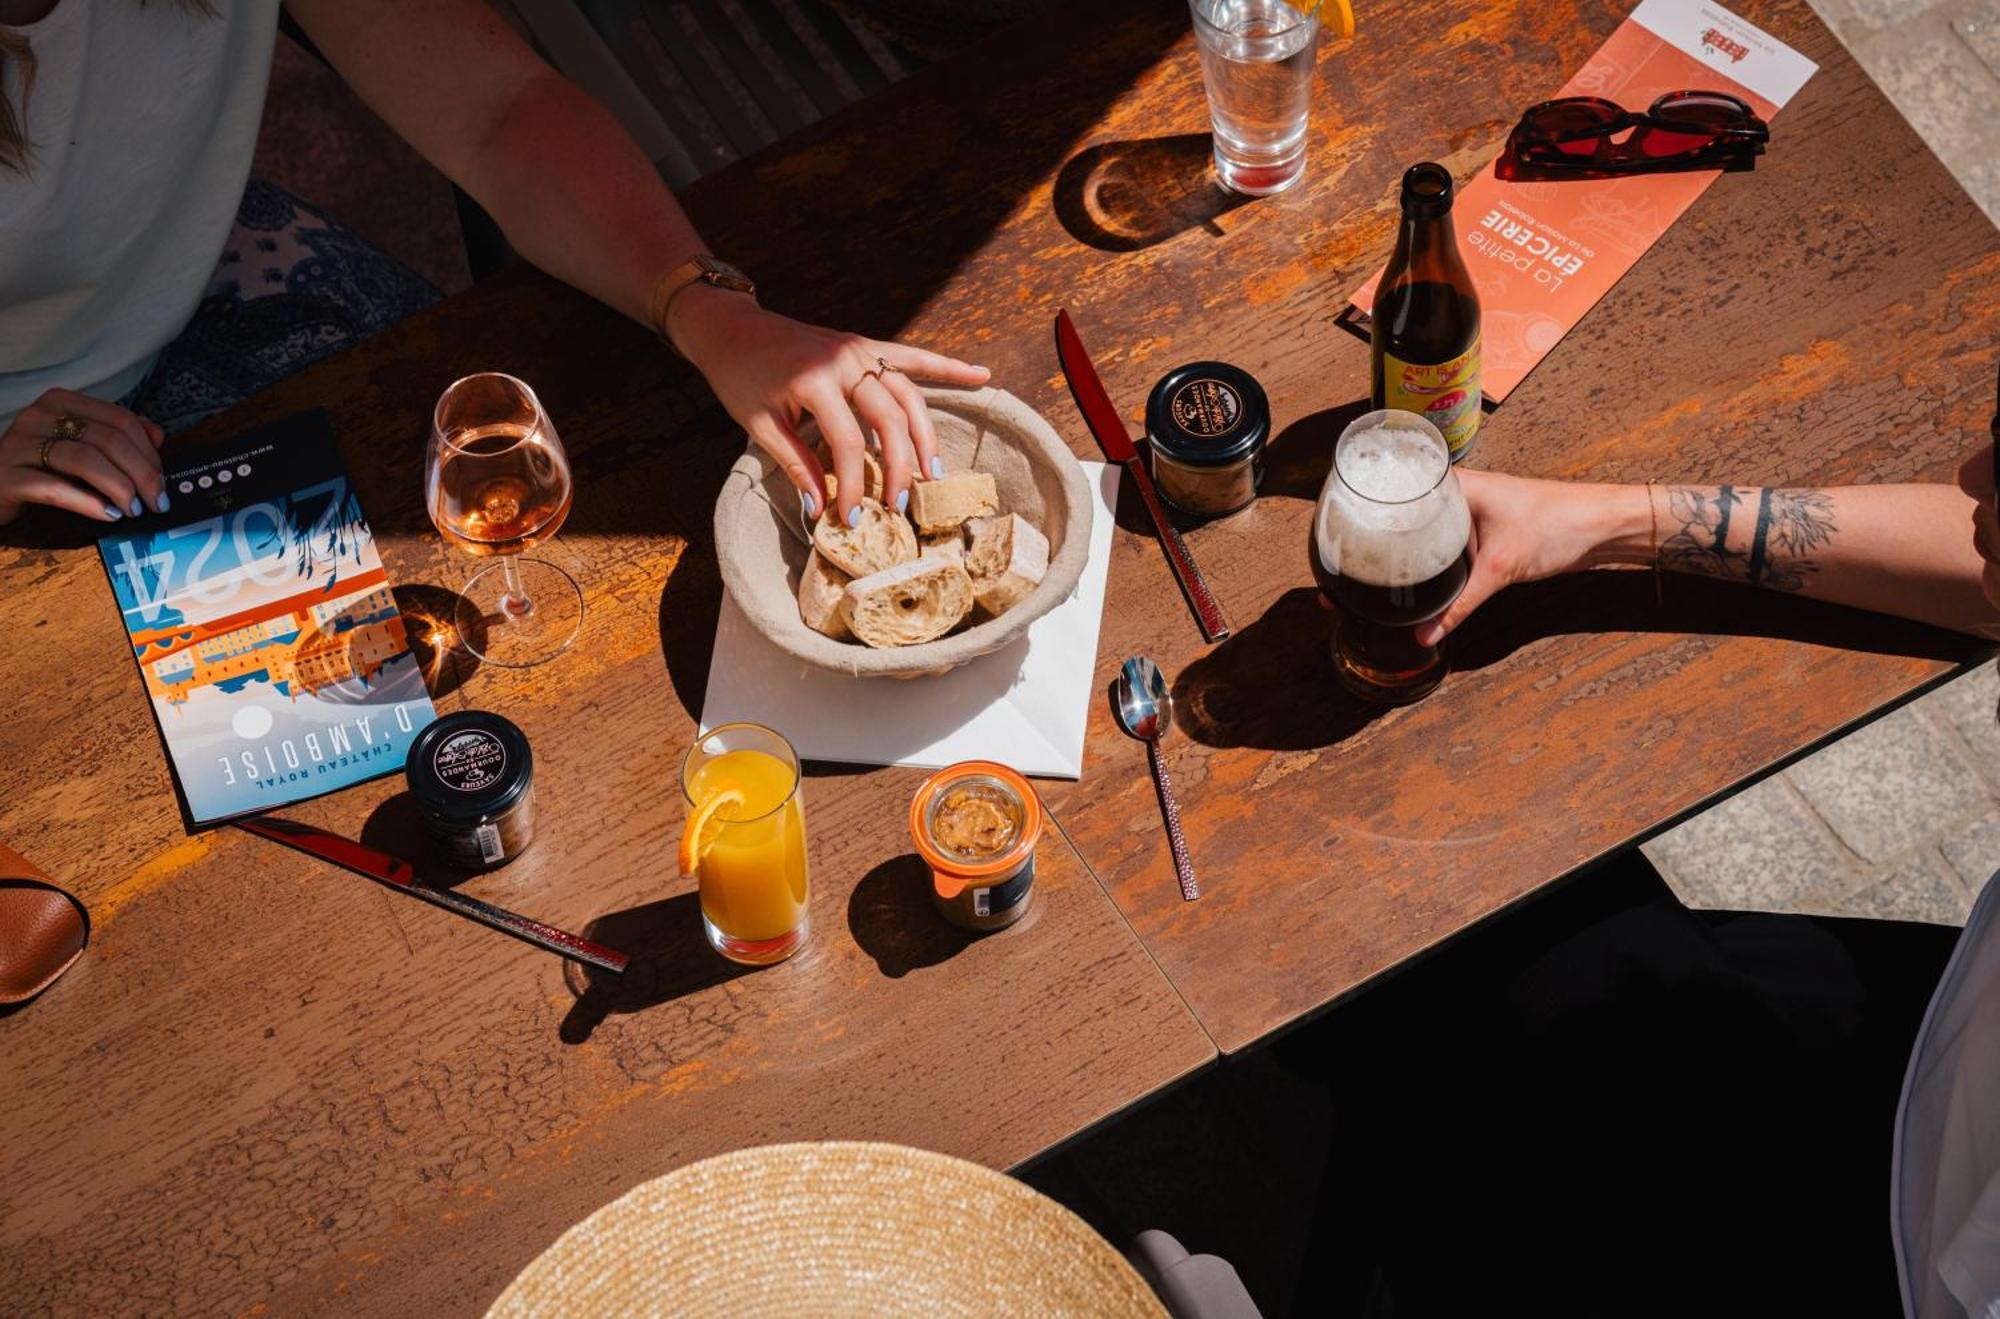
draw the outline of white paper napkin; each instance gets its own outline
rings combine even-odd
[[[936,768],[967,759],[995,759],[1031,776],[1079,778],[1103,606],[1120,469],[1110,464],[1080,463],[1096,496],[1087,563],[1074,595],[1031,625],[1023,639],[941,676],[910,680],[850,677],[812,668],[785,654],[755,631],[725,590],[701,723],[702,731],[738,720],[759,722],[781,732],[803,758],[849,763]]]

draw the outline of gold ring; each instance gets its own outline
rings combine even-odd
[[[65,414],[58,417],[53,425],[51,434],[43,440],[38,457],[38,466],[51,471],[50,457],[53,447],[60,442],[82,442],[86,423],[84,419],[74,414]]]
[[[877,357],[878,371],[876,374],[893,373],[903,373],[901,368],[887,362],[884,358]]]

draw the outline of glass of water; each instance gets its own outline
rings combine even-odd
[[[1311,85],[1320,29],[1316,4],[1299,5],[1282,0],[1190,0],[1211,116],[1214,160],[1219,180],[1226,188],[1248,195],[1270,195],[1292,186],[1303,175]]]

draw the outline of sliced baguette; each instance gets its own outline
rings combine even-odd
[[[907,519],[872,499],[863,499],[860,505],[859,524],[851,529],[839,521],[837,510],[830,509],[818,519],[813,536],[815,547],[831,566],[851,578],[864,577],[918,558],[917,539]]]
[[[973,582],[977,605],[988,615],[998,616],[1022,602],[1046,576],[1049,565],[1049,544],[1042,532],[1017,514],[976,519],[968,524],[970,546],[965,555],[965,567]]]
[[[936,533],[918,533],[920,557],[943,556],[963,560],[966,547],[962,528],[954,528],[948,531]]]
[[[993,475],[982,472],[966,472],[916,484],[911,488],[910,516],[919,531],[928,534],[945,532],[958,527],[970,519],[995,514],[999,509],[997,486]]]
[[[852,638],[842,612],[841,603],[849,578],[830,566],[817,551],[812,550],[809,555],[799,583],[798,602],[802,618],[808,627],[834,640],[846,641]]]
[[[931,557],[908,562],[849,583],[842,599],[843,618],[855,637],[871,647],[886,648],[924,643],[945,635],[970,613],[974,604],[972,584],[958,559]]]

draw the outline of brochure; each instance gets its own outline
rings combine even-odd
[[[1501,181],[1491,164],[1458,191],[1452,213],[1461,252],[1477,288],[1482,310],[1483,391],[1489,400],[1502,401],[1719,175],[1719,171],[1653,174],[1603,181]],[[1756,27],[1708,0],[1645,0],[1565,86],[1550,96],[1597,96],[1642,113],[1662,94],[1686,90],[1718,90],[1739,96],[1769,123],[1818,67]],[[1371,308],[1379,271],[1350,301],[1364,312]],[[1776,133],[1770,151],[1785,150]]]
[[[200,825],[283,806],[402,769],[413,735],[435,717],[424,682],[326,414],[313,411],[199,448],[169,447],[164,454],[171,511],[118,524],[98,545],[192,822]]]

